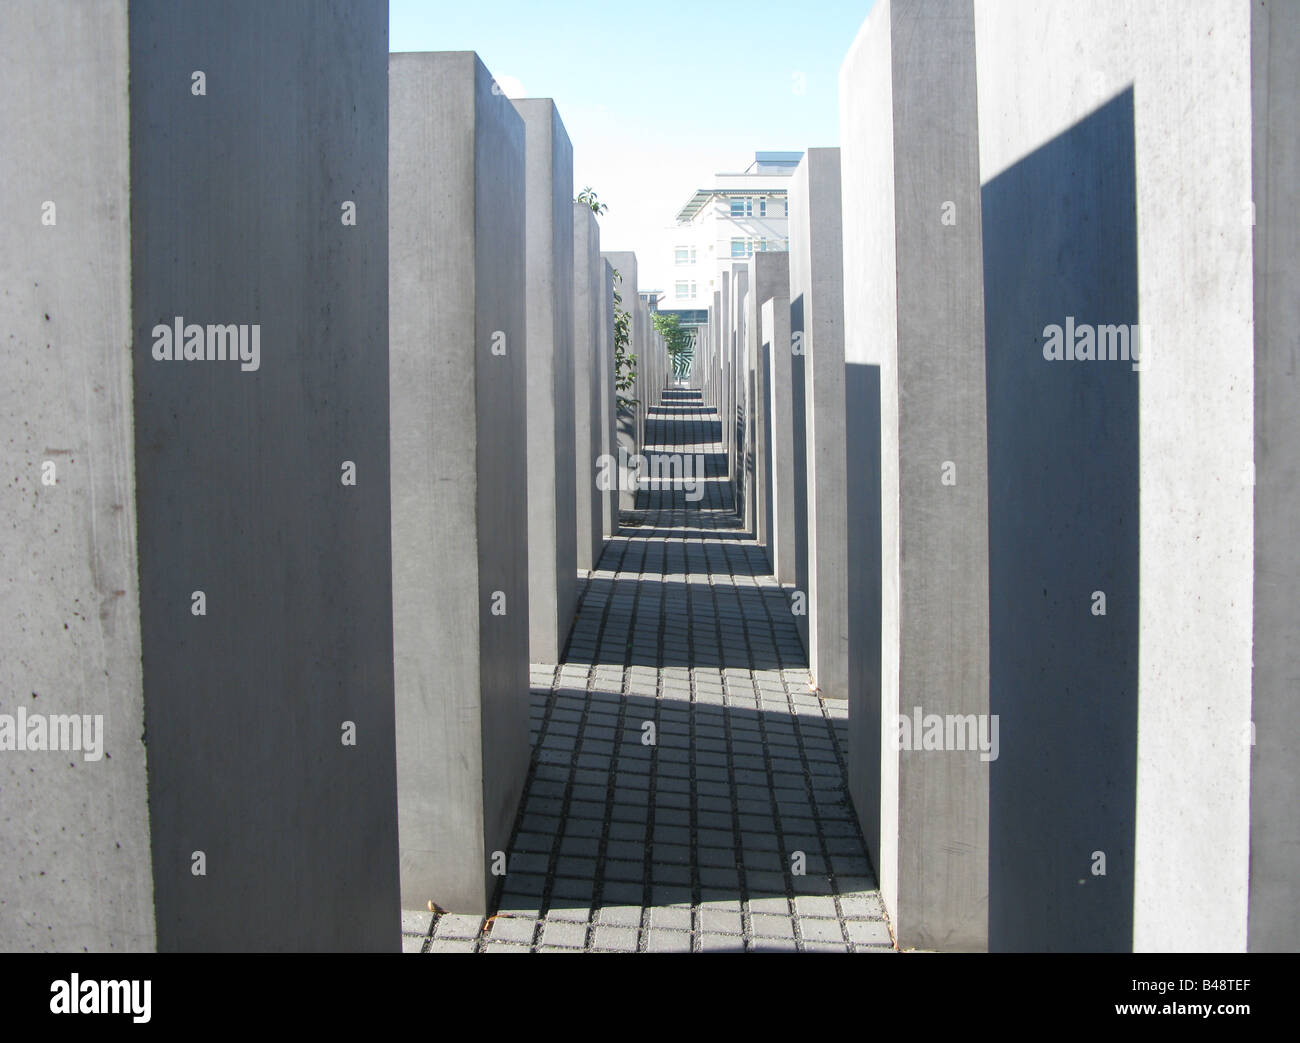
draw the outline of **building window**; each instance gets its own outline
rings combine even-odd
[[[696,297],[696,281],[690,281],[682,280],[675,283],[675,297],[677,300],[690,299]]]
[[[787,219],[789,216],[789,210],[788,197],[783,199],[784,211],[784,215]]]
[[[733,237],[731,241],[731,258],[746,258],[752,256],[755,251],[765,252],[769,249],[768,240],[764,238],[742,237]]]
[[[758,202],[759,208],[759,217],[767,217],[767,202],[766,198],[760,198]]]
[[[675,264],[682,265],[694,264],[696,260],[696,252],[694,246],[677,246],[675,249]]]
[[[753,208],[753,200],[749,197],[735,197],[730,200],[730,216],[734,218],[741,217],[748,217],[752,216]]]

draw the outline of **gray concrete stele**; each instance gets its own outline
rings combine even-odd
[[[394,625],[397,705],[398,796],[402,905],[421,910],[430,902],[451,911],[484,913],[499,879],[492,874],[493,852],[506,850],[528,764],[529,518],[525,454],[529,332],[525,320],[525,130],[523,121],[473,52],[394,54],[390,60],[390,280]]]

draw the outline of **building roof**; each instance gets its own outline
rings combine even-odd
[[[787,194],[787,190],[783,188],[767,187],[728,187],[724,188],[699,188],[678,213],[676,219],[679,224],[691,221],[712,198],[747,197],[757,195],[781,197]]]
[[[756,195],[782,196],[786,194],[786,189],[767,186],[760,187],[741,184],[698,189],[679,211],[676,219],[679,224],[691,221],[713,197],[729,198]],[[719,172],[717,178],[780,177],[792,175],[804,153],[800,151],[756,151],[754,160],[745,171],[738,173]]]
[[[760,151],[755,153],[755,160],[748,169],[752,171],[755,167],[796,167],[803,156],[803,151]]]

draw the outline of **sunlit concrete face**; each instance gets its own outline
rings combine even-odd
[[[804,407],[807,508],[807,569],[799,578],[799,589],[806,592],[809,664],[814,685],[832,699],[848,697],[847,572],[847,525],[845,440],[843,279],[839,149],[810,148],[790,181],[790,269],[791,333],[798,341],[804,364]]]
[[[771,329],[765,338],[763,322],[764,309],[768,302],[781,302],[784,319],[788,322],[789,258],[785,252],[758,252],[749,261],[745,328],[748,365],[748,439],[751,445],[749,465],[752,474],[750,494],[746,498],[747,517],[757,540],[763,546],[768,566],[775,573],[773,549],[773,489],[777,467],[773,459],[773,431],[772,402],[774,393],[782,396],[788,413],[789,383],[789,343],[782,346],[784,357],[778,362],[774,360],[775,310]],[[779,392],[774,391],[774,367],[780,367],[781,385]],[[783,474],[788,477],[789,459],[782,462]]]
[[[103,719],[103,755],[93,763],[76,754],[19,750],[13,733],[0,756],[0,783],[5,808],[0,830],[0,872],[6,882],[0,912],[0,938],[7,950],[143,951],[156,945],[146,774],[131,380],[130,203],[127,3],[121,0],[92,5],[50,4],[14,5],[6,10],[0,52],[7,83],[0,104],[7,145],[0,153],[0,205],[15,217],[0,253],[6,288],[0,302],[8,363],[23,375],[0,387],[0,441],[9,490],[0,556],[6,577],[0,634],[0,712],[17,722],[18,713],[91,715]],[[97,98],[95,105],[67,104],[66,98]],[[59,90],[49,87],[52,69],[58,69]]]
[[[602,543],[602,492],[596,484],[599,457],[608,452],[602,437],[602,380],[608,373],[602,354],[605,342],[601,325],[603,305],[604,275],[599,246],[599,229],[594,212],[584,203],[574,203],[574,336],[573,340],[575,472],[576,568],[590,570],[599,558]]]
[[[618,430],[615,351],[614,276],[613,269],[603,255],[598,255],[600,278],[600,323],[599,336],[600,366],[601,452],[616,461],[618,453]],[[615,482],[600,493],[602,534],[606,539],[618,533],[619,488]]]
[[[525,454],[528,332],[525,323],[525,128],[522,120],[473,53],[393,55],[390,66],[391,299],[392,520],[399,819],[403,908],[424,909],[429,902],[456,912],[485,912],[494,884],[492,853],[506,850],[528,764],[528,504]],[[455,253],[440,248],[449,241],[473,245]]]
[[[997,721],[989,716],[987,514],[983,295],[973,27],[969,0],[923,5],[881,1],[868,17],[841,71],[844,208],[844,376],[848,414],[843,420],[850,526],[841,553],[849,583],[845,608],[849,641],[850,792],[880,872],[882,892],[903,946],[979,950],[987,947],[988,766],[997,756]],[[811,428],[823,422],[814,400]]]
[[[571,626],[576,603],[576,483],[573,361],[574,301],[573,150],[557,109],[551,99],[522,99],[513,103],[525,122],[526,135],[528,375],[528,438],[530,659],[534,662],[557,662]]]
[[[1050,928],[1057,944],[1161,950],[1245,947],[1250,834],[1250,764],[1254,414],[1253,352],[1251,13],[1253,5],[1102,2],[1068,10],[1015,0],[975,4],[990,375],[991,643],[993,708],[1004,710],[1003,757],[993,768],[992,925],[994,944],[1037,947]],[[1044,351],[1051,326],[1081,330],[1121,323],[1141,327],[1141,362],[1088,360],[1084,341],[1073,362]],[[1061,867],[1026,890],[1034,847],[1028,833]],[[1027,899],[1062,911],[1054,925],[1016,917]],[[1025,786],[1061,794],[1067,810],[1048,812]],[[1066,742],[1079,758],[1071,783],[1064,779],[1069,763],[1048,753]],[[1084,706],[1100,707],[1100,719],[1086,720]]]

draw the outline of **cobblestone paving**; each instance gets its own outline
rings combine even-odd
[[[765,571],[758,545],[737,527],[722,463],[719,422],[695,397],[651,412],[646,436],[651,451],[706,454],[705,496],[693,504],[681,488],[648,489],[581,587],[579,612],[563,664],[532,667],[533,760],[494,917],[404,913],[404,947],[410,952],[701,952],[720,951],[889,952],[893,944],[859,829],[845,791],[846,705],[809,692],[807,666],[784,592]]]

